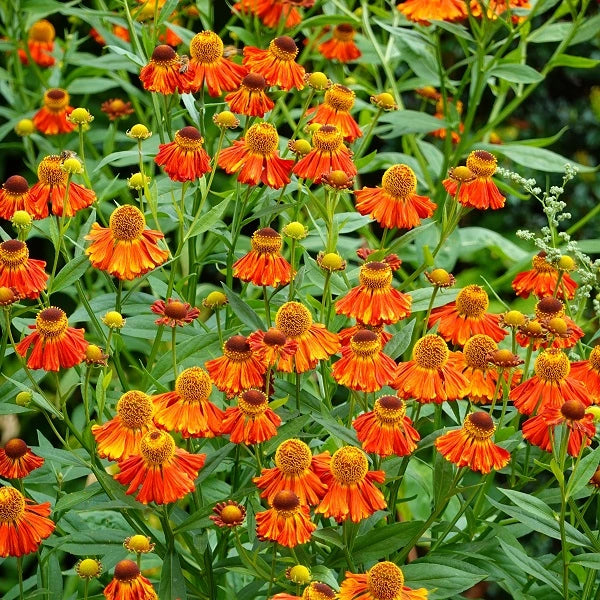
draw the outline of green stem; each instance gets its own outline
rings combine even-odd
[[[425,336],[428,330],[428,324],[430,316],[432,311],[436,296],[440,288],[438,286],[434,286],[433,289],[430,300],[425,318],[423,324],[422,337]]]
[[[270,328],[272,324],[271,317],[270,308],[267,289],[266,285],[262,285],[263,290],[263,294],[265,310],[265,315],[267,322],[268,327]]]
[[[176,382],[178,374],[177,363],[176,340],[176,334],[177,332],[176,327],[172,327],[171,344],[172,359],[174,378]]]
[[[24,600],[23,574],[23,564],[22,557],[18,555],[17,560],[18,581],[19,585],[19,596],[20,600]]]

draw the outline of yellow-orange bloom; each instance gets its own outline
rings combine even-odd
[[[42,67],[49,67],[54,65],[56,60],[51,54],[54,49],[55,29],[51,22],[46,19],[42,19],[35,22],[29,30],[27,43],[29,54],[35,63]],[[27,54],[22,48],[18,50],[20,61],[27,66],[29,60]]]
[[[103,592],[106,600],[158,600],[158,596],[155,591],[150,581],[142,575],[140,570],[135,562],[126,559],[121,561],[115,566],[114,577],[106,587]]]
[[[250,389],[245,391],[238,396],[237,406],[227,408],[222,422],[222,434],[229,434],[231,443],[242,443],[249,445],[261,443],[277,435],[277,428],[281,423],[281,419],[269,406],[266,394],[256,389]]]
[[[336,59],[343,63],[349,62],[360,58],[361,52],[354,41],[356,32],[352,25],[346,23],[342,23],[335,26],[332,33],[332,37],[318,46],[318,51],[326,58],[330,60]]]
[[[140,76],[144,89],[166,95],[173,94],[178,91],[182,94],[190,91],[193,78],[192,73],[184,67],[182,69],[182,59],[170,45],[159,45],[154,49],[149,63],[143,67],[140,72]]]
[[[287,359],[291,358],[297,350],[298,346],[298,342],[287,337],[284,333],[277,329],[272,327],[266,333],[260,330],[252,333],[247,339],[255,356],[268,367],[274,367],[279,370],[279,363],[282,358]]]
[[[0,189],[0,218],[10,220],[16,211],[24,211],[35,216],[36,212],[35,204],[27,181],[21,175],[13,175],[6,180]]]
[[[350,114],[350,111],[354,105],[355,101],[355,94],[352,90],[345,86],[340,84],[333,84],[325,93],[323,103],[316,108],[316,113],[309,123],[317,123],[323,125],[332,125],[337,127],[347,141],[351,142],[363,135],[357,123]]]
[[[44,105],[33,117],[33,122],[36,128],[42,133],[49,135],[54,135],[62,133],[68,133],[72,131],[76,128],[75,124],[70,122],[66,117],[74,110],[69,104],[69,95],[66,90],[59,88],[53,88],[46,91],[44,95]]]
[[[593,400],[594,404],[600,404],[600,345],[596,345],[591,351],[587,360],[575,362],[571,364],[571,374],[573,378],[583,383]]]
[[[0,448],[0,476],[6,479],[20,479],[25,477],[33,471],[43,465],[44,459],[34,454],[24,441],[18,438],[13,438],[6,442],[4,448]]]
[[[155,163],[163,167],[168,176],[174,181],[183,182],[196,180],[211,170],[209,156],[202,146],[204,140],[197,128],[192,126],[186,126],[176,132],[172,142],[159,145],[159,150],[155,158]]]
[[[454,21],[463,19],[467,17],[466,3],[462,0],[407,0],[396,7],[410,20],[425,25],[429,25],[430,20]]]
[[[251,72],[242,79],[239,89],[225,96],[225,100],[229,105],[232,112],[249,116],[253,116],[264,117],[265,113],[273,109],[274,103],[264,91],[267,86],[266,80],[262,75]]]
[[[578,284],[571,278],[567,272],[563,272],[559,285],[559,272],[557,268],[546,260],[546,251],[541,251],[532,258],[532,269],[528,271],[518,273],[515,277],[512,283],[512,287],[517,295],[524,298],[528,298],[531,293],[540,298],[551,296],[557,291],[556,297],[563,300],[566,294],[567,299],[573,299]]]
[[[47,262],[29,258],[29,250],[25,242],[18,240],[8,240],[0,243],[0,287],[15,288],[21,297],[34,299],[39,297],[40,293],[45,289],[48,276],[44,270]]]

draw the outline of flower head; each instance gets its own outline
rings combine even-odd
[[[42,19],[35,22],[29,30],[27,44],[29,55],[36,64],[42,67],[49,67],[54,65],[56,60],[52,53],[54,49],[55,29],[51,22],[46,19]],[[18,53],[20,59],[23,64],[27,65],[29,61],[29,57],[23,49],[19,49]]]
[[[102,563],[98,560],[90,558],[86,558],[77,562],[75,566],[75,570],[77,574],[80,578],[90,580],[94,578],[99,577],[102,571]]]
[[[127,136],[137,140],[140,142],[147,139],[152,136],[152,133],[145,124],[137,123],[130,129],[126,133]]]
[[[139,554],[143,554],[148,553],[153,551],[155,547],[155,543],[151,543],[151,538],[147,536],[139,534],[128,537],[124,540],[123,544],[124,548],[133,553]]]
[[[16,134],[22,137],[25,137],[35,132],[35,125],[31,119],[22,119],[15,125],[15,130]]]
[[[594,404],[600,404],[600,345],[596,345],[591,351],[587,360],[575,362],[571,364],[571,374],[573,378],[583,383],[593,400]]]
[[[557,299],[573,299],[578,284],[569,276],[567,272],[563,271],[559,281],[559,271],[556,266],[547,261],[547,255],[545,251],[541,251],[532,258],[532,269],[528,271],[518,273],[515,277],[512,283],[512,287],[517,295],[527,299],[531,293],[541,299],[548,296],[552,296],[556,293]]]
[[[444,269],[440,268],[437,268],[432,271],[424,273],[428,281],[434,286],[440,288],[452,287],[456,283],[455,277]]]
[[[73,111],[73,107],[69,106],[69,95],[66,90],[59,88],[51,88],[44,93],[44,105],[33,117],[33,122],[36,128],[42,133],[48,135],[54,135],[62,133],[69,133],[75,129],[76,125],[67,119],[68,115]]]
[[[308,233],[308,228],[296,221],[294,221],[285,225],[282,231],[284,235],[294,240],[298,241],[307,237]]]
[[[16,288],[12,287],[0,286],[0,307],[6,307],[11,305],[20,300],[21,296],[19,292]]]
[[[297,564],[292,567],[288,567],[285,572],[286,578],[293,582],[301,585],[305,585],[311,582],[311,574],[309,569],[303,565]]]
[[[258,389],[248,389],[240,394],[237,399],[237,406],[227,408],[222,423],[222,434],[229,434],[231,443],[242,443],[249,445],[261,443],[277,435],[277,428],[281,423],[281,418],[269,407],[267,395]]]
[[[225,99],[234,113],[249,116],[253,116],[264,117],[265,113],[273,109],[274,103],[265,92],[267,85],[265,78],[259,74],[250,72],[242,80],[239,89],[227,95]]]
[[[202,146],[204,140],[196,127],[187,126],[175,132],[174,141],[164,144],[160,144],[158,153],[155,158],[155,163],[163,167],[168,176],[175,181],[183,182],[196,180],[211,170],[209,162],[210,158]]]
[[[182,59],[170,45],[157,45],[154,50],[149,63],[143,67],[140,72],[140,79],[143,85],[144,89],[155,92],[167,95],[177,92],[184,93],[190,91],[193,78],[189,70],[182,69]]]
[[[40,293],[45,289],[48,276],[43,269],[47,262],[29,258],[29,250],[25,242],[17,240],[8,240],[0,243],[0,286],[15,289],[21,297],[34,299],[39,297]]]
[[[44,459],[34,454],[24,441],[19,438],[11,438],[0,450],[0,476],[6,479],[21,479],[27,476],[34,470],[41,467],[44,463]]]
[[[318,46],[318,51],[327,59],[331,60],[336,59],[343,63],[346,63],[360,58],[361,53],[354,41],[356,32],[353,26],[347,23],[340,23],[333,28],[332,37]]]
[[[353,118],[350,114],[355,102],[355,94],[352,90],[345,86],[340,84],[333,84],[325,93],[323,103],[318,106],[313,117],[308,123],[317,123],[323,125],[333,125],[337,127],[346,141],[351,142],[362,136],[362,132]]]
[[[182,302],[173,298],[169,298],[166,303],[162,300],[158,300],[153,303],[150,308],[152,312],[162,316],[154,322],[155,324],[168,326],[173,328],[177,326],[183,326],[192,322],[199,316],[199,310],[196,308],[192,308],[190,304]]]
[[[213,509],[214,515],[208,517],[218,526],[222,528],[232,528],[240,526],[244,521],[246,514],[246,510],[244,506],[232,500],[227,500],[229,501],[217,503]]]
[[[385,111],[393,111],[398,110],[398,106],[392,94],[385,92],[370,97],[370,101],[372,104]]]
[[[102,103],[100,107],[101,111],[105,113],[111,121],[127,117],[135,112],[131,102],[123,100],[119,98],[113,98]]]
[[[223,130],[228,129],[234,129],[238,127],[240,122],[238,118],[230,111],[221,111],[220,113],[216,113],[213,117],[213,121],[217,126]]]
[[[103,592],[106,600],[158,600],[158,596],[155,591],[150,581],[142,575],[140,570],[135,562],[126,559],[121,561],[115,566],[114,577],[106,587]]]
[[[34,214],[36,209],[28,183],[21,175],[13,175],[6,180],[0,189],[0,218],[11,220],[16,211],[25,211]]]
[[[298,342],[289,338],[279,330],[272,327],[266,333],[260,330],[251,334],[248,339],[251,348],[256,357],[264,363],[268,367],[272,367],[279,368],[279,362],[281,358],[288,359],[294,355],[298,347]]]
[[[228,302],[227,296],[223,292],[217,291],[213,291],[206,296],[202,303],[204,307],[210,308],[216,310],[225,306]]]

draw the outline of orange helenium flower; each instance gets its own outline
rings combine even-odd
[[[42,19],[35,22],[29,30],[27,43],[29,54],[35,63],[42,67],[49,67],[54,65],[56,60],[51,54],[54,48],[55,29],[51,22],[45,19]],[[27,66],[29,59],[26,52],[22,49],[18,49],[20,61]]]
[[[103,592],[106,600],[158,600],[158,596],[149,580],[141,574],[140,570],[136,563],[130,560],[122,560],[115,566],[114,577],[106,587]]]
[[[546,252],[541,251],[532,258],[532,269],[528,271],[518,273],[515,277],[512,283],[512,287],[517,295],[524,298],[528,298],[531,293],[539,298],[543,298],[549,296],[553,296],[559,283],[559,272],[557,268],[546,260]],[[565,299],[565,292],[568,299],[573,299],[577,288],[577,284],[565,271],[560,279],[560,283],[556,297],[563,300]]]
[[[357,332],[365,329],[373,331],[379,335],[383,348],[390,341],[393,336],[384,330],[384,325],[366,325],[358,321],[355,325],[339,331],[338,334],[342,347],[346,346],[350,343],[351,339]]]
[[[153,303],[150,308],[152,312],[162,316],[155,321],[155,324],[167,326],[174,328],[177,326],[183,326],[192,322],[199,316],[200,312],[196,307],[192,308],[190,304],[182,302],[173,298],[169,298],[166,303],[162,300],[158,300]]]
[[[442,337],[434,334],[429,334],[417,340],[413,348],[412,361],[399,363],[396,381],[392,385],[403,399],[414,398],[422,403],[434,402],[440,404],[444,401],[461,399],[465,397],[469,388],[469,382],[449,361],[449,351],[446,343]]]
[[[175,133],[174,141],[164,144],[160,144],[158,153],[155,158],[155,164],[163,166],[166,173],[172,180],[180,182],[193,181],[201,177],[211,170],[209,156],[202,146],[204,140],[197,128],[190,126],[186,126]]]
[[[571,364],[571,376],[575,379],[582,382],[585,386],[592,399],[595,404],[600,404],[600,345],[596,345],[591,351],[588,360],[575,362]]]
[[[319,323],[314,323],[310,311],[304,306],[297,302],[287,302],[282,305],[276,313],[275,326],[287,337],[297,342],[298,346],[296,353],[292,356],[281,356],[278,369],[285,372],[303,373],[314,368],[320,360],[325,360],[340,350],[340,344],[337,334],[328,331],[324,325]]]
[[[21,297],[34,299],[39,297],[41,291],[45,290],[48,277],[44,270],[47,262],[29,258],[29,250],[25,242],[17,240],[8,240],[0,244],[0,287],[15,288]]]
[[[35,330],[16,345],[16,352],[24,357],[31,346],[34,346],[27,362],[27,366],[31,369],[43,369],[47,371],[57,371],[61,368],[70,368],[83,361],[88,343],[84,338],[84,329],[76,329],[68,326],[68,320],[64,311],[55,307],[50,307],[40,311],[37,316],[35,325],[29,325],[29,328]]]
[[[228,500],[227,502],[221,502],[216,504],[213,508],[214,515],[209,516],[210,519],[218,526],[222,528],[233,528],[242,524],[246,515],[246,510],[244,506],[232,500]]]
[[[298,439],[288,439],[279,445],[275,454],[275,467],[268,469],[262,469],[259,477],[254,477],[253,481],[261,491],[261,496],[271,502],[277,493],[285,490],[289,490],[297,495],[303,505],[317,505],[325,493],[326,487],[316,472],[316,466],[322,459],[323,455],[312,456],[310,449],[307,444]],[[327,465],[322,465],[323,470]]]
[[[375,401],[374,409],[361,415],[354,420],[352,425],[355,430],[365,452],[374,453],[384,457],[392,455],[403,456],[411,454],[417,447],[417,443],[420,439],[420,435],[412,426],[412,421],[406,414],[406,406],[404,401],[396,396],[385,395]]]
[[[377,326],[383,324],[392,324],[409,316],[412,299],[409,295],[401,293],[392,287],[393,274],[391,266],[386,262],[375,261],[366,263],[361,266],[359,272],[359,286],[353,288],[342,298],[338,299],[335,305],[336,314],[342,314],[358,320],[364,324]]]
[[[152,398],[156,409],[154,417],[156,425],[166,430],[181,433],[184,438],[195,437],[203,437],[210,438],[220,434],[224,412],[209,400],[212,389],[212,383],[207,372],[199,367],[192,367],[182,371],[176,379],[174,391],[157,395]]]
[[[264,90],[267,86],[266,80],[263,76],[256,73],[250,73],[243,78],[238,90],[225,96],[225,100],[229,105],[232,112],[249,116],[253,116],[264,117],[265,113],[273,109],[274,103],[267,95]]]
[[[257,185],[259,181],[277,190],[290,182],[290,175],[294,160],[281,158],[278,153],[279,136],[274,126],[268,123],[256,123],[249,128],[244,137],[233,142],[232,146],[224,149],[219,153],[218,165],[230,174],[234,173],[239,171],[238,181],[252,185]]]
[[[354,37],[356,32],[352,25],[346,23],[342,23],[334,26],[332,37],[318,46],[318,51],[326,58],[330,60],[336,59],[344,63],[354,60],[360,57],[361,53],[354,41]]]
[[[333,84],[325,93],[323,103],[316,108],[316,114],[308,123],[317,123],[323,125],[333,125],[341,132],[345,140],[351,142],[363,135],[357,123],[349,112],[355,104],[355,93],[346,86],[339,84]]]
[[[114,99],[110,99],[102,103],[100,107],[101,111],[105,113],[111,121],[121,118],[125,118],[129,115],[134,113],[135,111],[132,107],[132,102],[126,102],[119,98]]]
[[[53,88],[46,91],[44,95],[44,105],[33,117],[33,122],[36,128],[41,132],[47,135],[54,135],[62,133],[69,133],[75,129],[76,125],[68,120],[67,116],[73,111],[73,107],[69,106],[69,95],[66,90],[58,88]]]
[[[140,454],[131,456],[118,462],[120,472],[113,477],[120,483],[129,485],[126,494],[133,494],[139,489],[135,499],[144,504],[151,502],[158,504],[173,503],[195,489],[194,483],[199,471],[203,466],[206,458],[206,454],[191,454],[181,448],[177,448],[173,439],[168,433],[156,430],[145,433],[140,443]]]
[[[150,91],[168,95],[176,92],[185,93],[190,91],[193,79],[192,73],[182,68],[182,61],[180,56],[168,45],[157,45],[154,50],[149,63],[142,68],[139,76],[144,88]]]
[[[153,421],[154,406],[150,397],[141,391],[132,390],[123,394],[118,401],[116,409],[117,414],[113,419],[101,425],[93,424],[91,431],[96,441],[98,455],[102,458],[117,461],[139,454],[142,437],[148,432],[155,429]]]
[[[381,187],[369,188],[365,187],[355,191],[357,211],[374,219],[384,228],[392,228],[411,229],[421,224],[421,220],[431,217],[437,206],[427,197],[416,194],[417,180],[413,170],[408,165],[398,164],[387,169],[382,178]]]
[[[495,342],[499,342],[507,335],[507,331],[499,327],[500,315],[486,313],[489,303],[488,293],[481,287],[476,285],[468,285],[459,292],[455,301],[432,310],[428,323],[430,329],[438,322],[438,334],[454,344],[464,345],[471,336],[478,334],[485,334],[492,338]]]
[[[34,454],[24,441],[18,438],[14,438],[6,442],[4,448],[0,448],[0,476],[7,479],[20,479],[25,477],[33,471],[43,465],[44,459]]]
[[[498,470],[507,465],[510,459],[510,452],[493,443],[492,437],[496,428],[491,417],[486,412],[475,412],[466,416],[462,428],[447,433],[437,438],[434,444],[439,452],[449,461],[460,467],[468,466],[472,470],[487,474],[493,469]]]
[[[6,180],[0,189],[0,218],[10,220],[16,211],[23,210],[29,213],[35,218],[36,208],[28,183],[21,175],[13,175]]]
[[[467,17],[467,12],[465,2],[461,0],[408,0],[396,6],[409,20],[428,26],[430,20],[454,21],[459,20]]]
[[[269,407],[267,395],[256,389],[250,389],[245,391],[238,396],[237,406],[227,408],[222,422],[222,434],[229,434],[231,443],[242,443],[249,445],[261,443],[277,435],[277,428],[281,423],[281,418]]]
[[[47,518],[51,511],[49,502],[38,504],[24,497],[22,493],[13,487],[0,487],[0,557],[4,558],[10,556],[19,557],[37,551],[42,540],[50,536],[56,525]]]
[[[302,596],[298,596],[283,592],[274,595],[270,600],[333,600],[338,596],[331,587],[323,583],[312,581],[304,590]],[[286,578],[288,572],[291,568],[286,569]]]
[[[301,16],[296,7],[301,6],[311,7],[314,3],[314,0],[242,0],[234,5],[234,9],[244,12],[249,12],[255,15],[262,21],[265,26],[272,28],[277,28],[285,16],[285,21],[284,25],[286,29],[291,29],[301,23]]]
[[[252,333],[248,337],[248,341],[255,356],[268,367],[275,367],[278,371],[280,359],[289,359],[294,355],[298,347],[298,342],[287,337],[284,333],[277,329],[272,327],[266,333],[260,330]]]
[[[84,238],[92,241],[86,252],[93,267],[103,270],[122,280],[131,280],[151,270],[165,262],[169,255],[168,251],[160,249],[156,242],[164,237],[161,232],[145,228],[146,222],[143,213],[133,205],[124,205],[115,209],[111,215],[108,228],[102,227],[97,223],[93,224],[90,233]]]

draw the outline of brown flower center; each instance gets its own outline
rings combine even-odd
[[[125,427],[133,430],[137,430],[152,423],[153,405],[151,398],[143,392],[135,390],[131,390],[122,395],[117,404],[117,413]]]
[[[267,345],[272,347],[283,346],[287,343],[287,338],[284,333],[279,330],[275,328],[270,328],[265,334],[263,338],[263,342]]]
[[[188,308],[185,304],[180,301],[176,300],[170,300],[165,306],[164,311],[164,315],[172,319],[178,320],[182,319],[186,317],[188,312]]]
[[[484,440],[490,438],[493,434],[495,430],[495,426],[491,417],[486,413],[481,411],[467,415],[463,426],[469,435],[471,437],[477,440]]]
[[[146,222],[143,214],[139,209],[132,205],[122,205],[113,211],[110,217],[109,223],[109,227],[116,239],[120,241],[131,241],[140,239],[145,228]]]
[[[242,79],[241,85],[249,90],[253,92],[259,92],[264,90],[267,86],[265,78],[261,75],[256,73],[250,73]]]
[[[190,44],[190,54],[192,58],[196,60],[201,64],[209,64],[217,62],[222,58],[224,46],[222,41],[217,34],[211,31],[204,31],[195,35]]]
[[[115,566],[114,575],[115,579],[122,582],[128,582],[133,580],[140,575],[140,570],[135,562],[130,560],[122,560]]]
[[[294,492],[286,490],[282,490],[277,493],[274,497],[272,501],[272,506],[279,512],[290,512],[296,510],[300,505],[300,499]]]
[[[382,188],[396,200],[404,200],[416,193],[417,184],[417,180],[413,170],[408,166],[404,164],[397,164],[387,169],[382,178]]]
[[[269,156],[276,152],[279,141],[279,137],[277,131],[274,126],[268,123],[258,123],[251,126],[247,132],[245,138],[245,142],[248,149],[251,153],[263,156]]]
[[[53,112],[61,112],[69,105],[69,95],[64,89],[58,88],[53,88],[46,91],[44,95],[44,103],[47,109]]]
[[[175,63],[177,55],[175,51],[171,46],[165,45],[159,45],[155,47],[150,60],[160,63]]]
[[[46,157],[39,163],[37,173],[40,184],[52,186],[65,185],[67,180],[68,175],[60,167],[62,158],[58,155],[51,155]]]
[[[17,438],[13,438],[6,443],[4,447],[5,452],[7,456],[11,459],[15,460],[20,458],[24,456],[27,452],[28,448],[26,443],[21,439]]]
[[[221,511],[219,516],[223,522],[229,525],[242,522],[244,515],[240,507],[235,504],[227,504]]]
[[[468,285],[459,292],[456,298],[456,307],[458,312],[461,317],[474,318],[478,318],[482,316],[489,306],[489,300],[488,295],[484,289],[476,285]]]
[[[29,257],[29,252],[25,243],[18,240],[8,240],[8,241],[0,243],[0,262],[4,267],[8,267],[10,269],[17,269],[26,264]]]
[[[61,336],[68,329],[68,320],[64,311],[55,307],[50,307],[39,312],[36,318],[36,328],[39,334],[45,338],[52,338]]]
[[[296,44],[292,38],[288,36],[281,36],[271,41],[269,47],[269,51],[279,60],[287,62],[294,60],[298,53],[298,49]]]
[[[497,165],[497,160],[495,156],[488,152],[483,150],[477,150],[472,152],[471,152],[466,161],[466,165],[477,177],[488,178],[492,176],[495,173]]]
[[[568,375],[570,371],[570,363],[566,354],[560,350],[555,348],[551,348],[542,352],[536,359],[534,369],[537,376],[541,379],[548,382],[556,382],[564,380]]]
[[[362,265],[359,271],[359,283],[373,290],[388,288],[391,284],[393,277],[393,273],[391,268],[387,263],[375,261]]]
[[[256,389],[251,389],[243,392],[238,398],[238,408],[248,417],[254,418],[264,413],[268,407],[268,400],[266,394]]]
[[[280,252],[283,244],[282,237],[278,232],[271,228],[267,227],[259,230],[254,233],[251,240],[251,245],[252,249],[260,253],[271,254],[276,254]]]
[[[435,334],[429,334],[416,341],[413,351],[413,359],[419,367],[430,370],[435,370],[440,368],[447,362],[449,354],[448,346],[443,338]]]
[[[338,128],[332,125],[323,125],[313,133],[312,142],[315,149],[321,152],[335,153],[343,144],[343,135],[338,129]]]
[[[547,318],[551,318],[557,316],[562,316],[564,313],[564,304],[559,300],[550,296],[542,299],[535,305],[535,313],[538,319]]]
[[[396,600],[399,596],[402,590],[404,583],[404,576],[401,570],[393,562],[385,561],[376,564],[370,570],[367,575],[367,584],[371,593],[376,600]]]
[[[584,404],[580,401],[575,399],[565,401],[561,408],[561,412],[565,419],[573,421],[578,421],[584,418],[586,412],[586,408]]]
[[[25,194],[29,191],[28,183],[26,179],[19,175],[13,175],[7,179],[3,185],[3,189],[10,195],[17,196],[21,196]]]
[[[2,487],[0,490],[0,523],[11,523],[20,519],[25,514],[25,498],[18,490],[12,487]]]
[[[277,328],[283,332],[283,334],[290,338],[296,338],[304,334],[312,326],[313,322],[312,316],[307,308],[298,302],[287,302],[280,307],[275,318],[275,324]]]
[[[355,34],[355,29],[349,24],[343,23],[338,25],[334,27],[333,35],[334,39],[342,41],[349,41],[353,39]]]
[[[396,396],[386,395],[375,401],[374,412],[379,422],[392,424],[401,422],[404,418],[406,413],[406,406],[403,400]]]
[[[380,338],[376,332],[366,329],[361,329],[351,337],[350,347],[353,353],[363,358],[373,357],[381,351],[382,346]]]
[[[365,453],[360,449],[353,446],[345,446],[336,451],[331,458],[330,466],[330,470],[336,480],[344,485],[350,485],[358,483],[364,479],[368,471],[368,462]]]
[[[286,475],[297,475],[302,473],[310,467],[312,460],[312,455],[310,449],[307,444],[298,439],[290,439],[281,443],[276,451],[275,458],[275,465]]]
[[[140,445],[140,450],[141,454],[146,461],[152,465],[162,465],[169,461],[174,456],[176,447],[173,439],[168,433],[160,431],[152,431],[145,434],[142,438]]]
[[[244,362],[250,359],[252,353],[251,348],[247,340],[247,338],[241,335],[236,335],[227,340],[224,345],[224,355],[231,360],[237,362]]]
[[[207,372],[199,367],[191,367],[183,371],[177,378],[175,385],[175,390],[184,402],[195,403],[199,403],[208,400],[212,389],[212,383]]]
[[[175,144],[184,151],[192,152],[197,151],[201,148],[204,141],[199,131],[194,126],[187,126],[176,132],[174,138]]]

